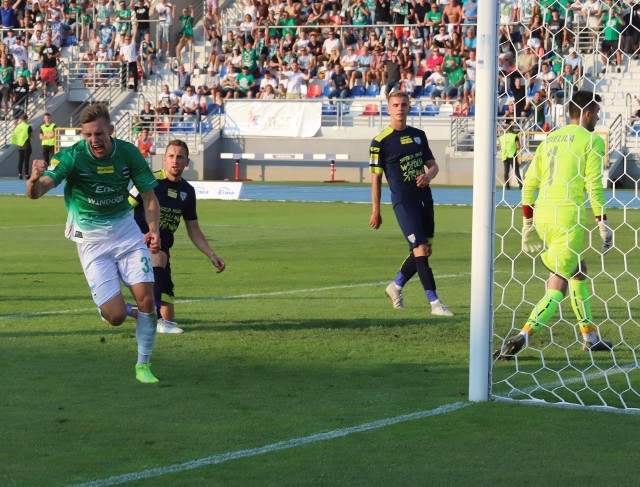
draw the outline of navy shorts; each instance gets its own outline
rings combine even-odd
[[[434,232],[434,215],[433,202],[430,198],[422,201],[408,202],[402,202],[395,204],[393,208],[399,225],[403,234],[409,245],[409,249],[412,250],[422,244],[426,244],[433,238]]]

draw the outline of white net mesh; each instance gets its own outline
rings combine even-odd
[[[600,351],[583,350],[583,336],[567,292],[553,317],[527,340],[521,350],[507,361],[494,360],[492,366],[492,397],[498,399],[540,402],[598,408],[614,408],[627,412],[640,413],[640,317],[640,199],[638,191],[638,165],[640,123],[637,125],[640,66],[638,54],[640,7],[633,2],[600,1],[587,0],[571,11],[554,12],[532,9],[529,21],[523,19],[518,26],[501,26],[499,116],[499,137],[511,126],[518,135],[517,159],[523,166],[523,177],[538,145],[544,141],[547,133],[568,123],[568,102],[575,91],[584,89],[602,96],[600,119],[594,131],[605,141],[605,156],[603,161],[607,215],[615,236],[613,248],[603,256],[597,222],[590,208],[586,207],[584,257],[588,270],[587,286],[595,329],[602,339],[612,342],[612,349]],[[518,179],[512,166],[506,178],[499,160],[496,218],[493,341],[495,348],[504,347],[512,337],[517,336],[534,308],[544,295],[549,272],[539,258],[523,252],[521,245],[522,210]],[[500,139],[500,149],[508,152],[509,140]],[[561,7],[564,2],[538,2]],[[561,156],[554,163],[562,164]]]

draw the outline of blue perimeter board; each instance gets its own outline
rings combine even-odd
[[[352,186],[335,183],[315,186],[248,183],[243,185],[242,194],[242,200],[285,201],[371,203],[371,190],[369,186]],[[435,205],[456,205],[469,206],[473,204],[473,193],[471,188],[432,187],[434,201]],[[607,207],[616,208],[640,209],[640,194],[632,190],[606,190],[605,195],[607,202]],[[496,188],[496,201],[501,206],[518,206],[521,201],[521,194],[519,190],[506,190]],[[26,180],[0,180],[0,194],[11,194],[26,195]],[[390,203],[389,188],[385,184],[383,188],[382,203]],[[64,183],[47,193],[51,195],[62,195]]]

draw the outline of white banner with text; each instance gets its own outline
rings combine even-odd
[[[321,129],[322,102],[283,101],[261,102],[244,100],[240,101],[230,100],[225,105],[225,123],[222,131],[224,136],[253,136],[276,137],[313,137]]]

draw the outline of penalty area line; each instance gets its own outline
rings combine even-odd
[[[416,420],[456,411],[473,404],[469,402],[457,402],[438,407],[434,409],[411,413],[349,427],[273,443],[259,447],[233,451],[186,462],[110,477],[104,479],[83,483],[70,485],[67,487],[106,487],[144,479],[192,470],[207,466],[220,464],[236,459],[261,455],[334,439],[381,428],[403,422]]]

